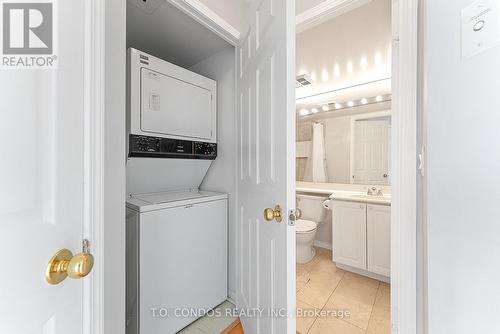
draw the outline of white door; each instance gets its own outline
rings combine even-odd
[[[368,259],[367,263],[368,271],[385,276],[390,277],[391,229],[391,206],[375,205],[368,205],[367,210],[367,253]]]
[[[249,3],[251,27],[247,35],[243,37],[238,49],[239,70],[238,81],[238,189],[238,217],[239,247],[238,267],[239,271],[238,308],[261,308],[265,313],[256,317],[241,317],[246,332],[254,334],[295,333],[295,317],[284,314],[268,316],[269,311],[295,311],[295,228],[288,224],[288,210],[295,208],[295,135],[294,78],[295,69],[294,56],[295,22],[293,1],[281,0],[256,0]],[[274,208],[276,204],[281,206],[283,218],[282,222],[264,220],[263,212],[265,208]]]
[[[360,184],[368,184],[387,185],[389,180],[388,161],[389,141],[388,137],[389,131],[389,125],[388,121],[370,121],[356,121],[354,128],[354,152],[353,183]]]
[[[84,323],[90,327],[90,321],[84,321],[85,280],[66,279],[58,285],[50,285],[46,282],[45,273],[49,259],[60,249],[67,248],[75,254],[81,252],[84,227],[89,211],[85,201],[87,189],[85,185],[86,165],[84,125],[86,99],[85,60],[86,26],[90,31],[90,25],[86,25],[86,1],[57,1],[51,11],[46,6],[42,13],[29,7],[16,11],[35,25],[51,18],[47,13],[53,12],[54,26],[53,37],[57,38],[57,69],[42,69],[24,68],[0,69],[0,110],[2,120],[0,124],[0,157],[0,209],[2,269],[0,277],[0,333],[19,334],[23,333],[82,334]],[[24,42],[39,45],[31,30],[25,30]],[[13,14],[2,6],[5,15]],[[21,19],[17,24],[26,24]]]
[[[339,201],[333,201],[332,209],[333,211],[332,217],[333,230],[333,260],[337,263],[361,269],[366,270],[366,204],[362,203]]]

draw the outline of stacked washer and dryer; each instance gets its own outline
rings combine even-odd
[[[137,50],[128,49],[128,115],[127,119],[128,139],[127,179],[127,255],[127,289],[126,293],[127,315],[127,334],[175,333],[197,319],[196,313],[186,314],[187,310],[210,309],[225,301],[227,296],[227,194],[198,190],[212,162],[217,156],[217,86],[215,81]]]

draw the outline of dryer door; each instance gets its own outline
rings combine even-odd
[[[141,68],[141,109],[140,126],[142,131],[150,133],[154,135],[164,135],[185,138],[190,138],[193,140],[209,141],[212,139],[213,123],[213,101],[214,97],[212,91],[208,89],[183,80],[144,68]]]

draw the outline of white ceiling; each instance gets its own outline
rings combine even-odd
[[[335,101],[339,98],[343,102],[354,99],[368,98],[378,95],[390,93],[390,80],[383,81],[379,84],[350,90],[341,90],[344,88],[391,77],[391,0],[375,0],[365,5],[298,34],[296,46],[296,75],[306,74],[312,81],[311,85],[297,89],[297,110],[310,107],[314,104],[321,104]],[[330,94],[321,94],[329,91],[338,91]],[[305,98],[310,96],[315,98]]]
[[[243,35],[247,32],[249,23],[247,15],[248,7],[248,0],[231,0],[227,1],[215,0],[198,0],[210,9],[239,31]]]
[[[127,0],[127,47],[133,47],[140,50],[168,61],[180,66],[188,68],[226,48],[229,44],[173,6],[162,0],[151,0],[151,8],[142,9],[137,6],[144,7],[142,0]]]

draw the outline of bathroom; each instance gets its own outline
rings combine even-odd
[[[301,210],[301,218],[296,222],[297,304],[298,309],[345,310],[349,312],[327,320],[306,315],[297,317],[297,332],[303,334],[327,331],[346,333],[390,333],[391,160],[390,154],[392,113],[391,108],[391,2],[387,0],[376,0],[353,9],[315,25],[297,30],[296,45],[296,194],[297,208]]]

